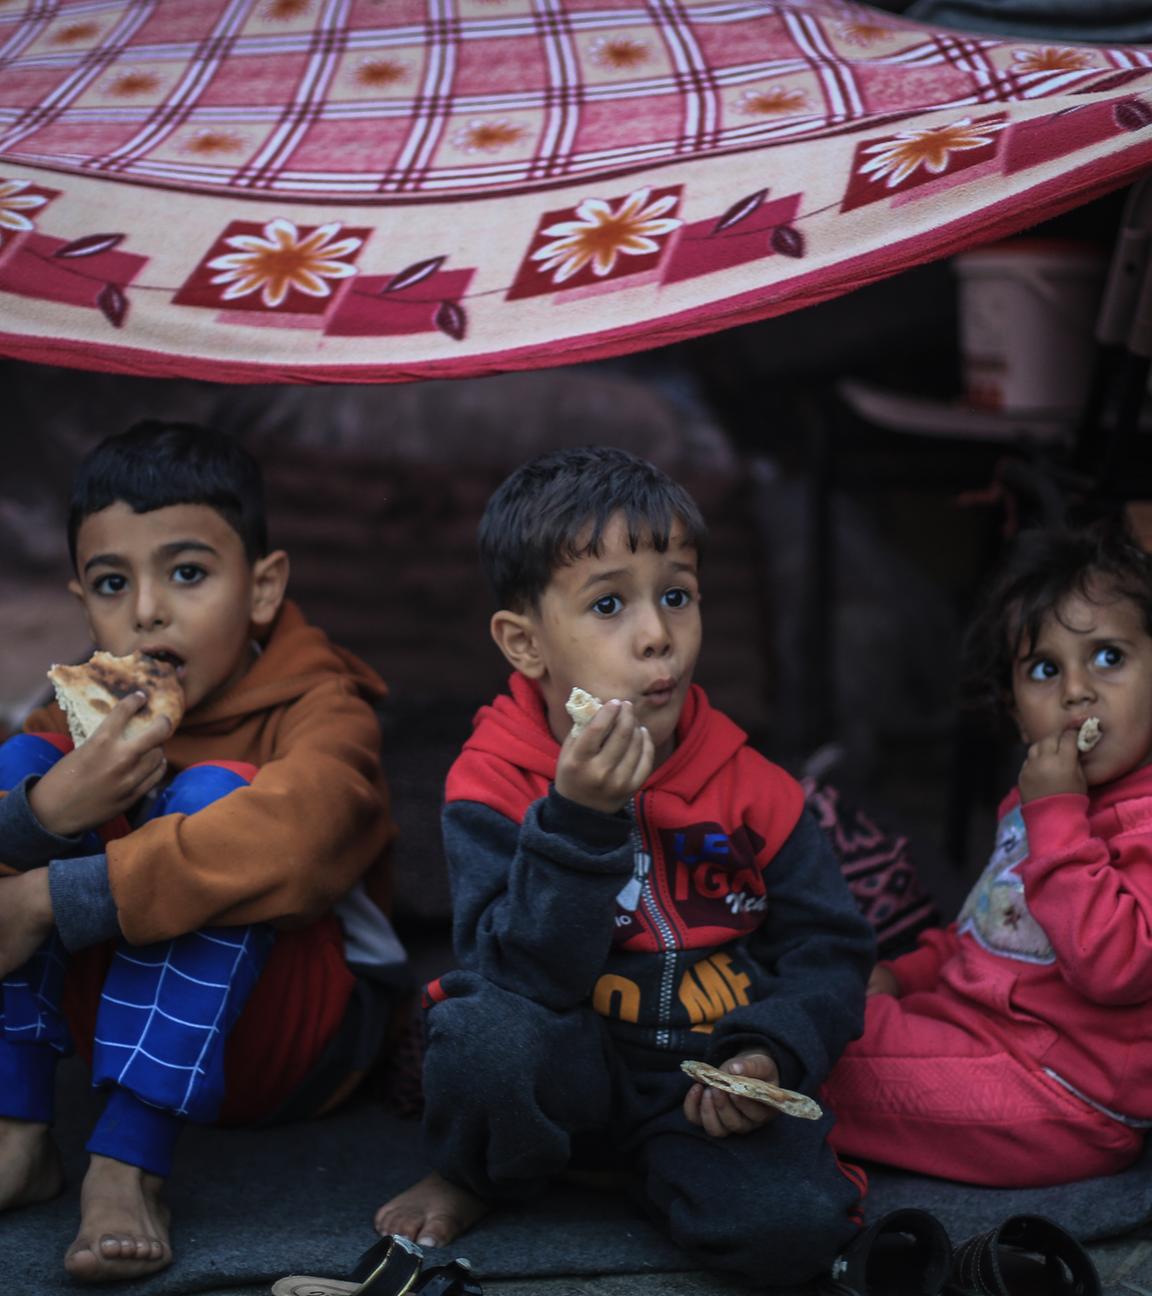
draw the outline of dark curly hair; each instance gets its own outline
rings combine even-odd
[[[1122,520],[1110,519],[1080,528],[1044,528],[1023,532],[985,592],[964,641],[962,652],[966,698],[971,704],[1006,714],[1011,704],[1013,668],[1020,655],[1033,651],[1045,618],[1055,612],[1070,594],[1098,602],[1117,597],[1128,598],[1140,608],[1145,629],[1152,636],[1152,557],[1142,548]]]

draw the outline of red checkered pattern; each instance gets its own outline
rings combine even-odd
[[[1068,47],[930,28],[848,0],[256,0],[17,0],[0,6],[0,353],[93,367],[236,380],[386,380],[476,373],[620,353],[799,308],[898,270],[1013,231],[1133,178],[1152,164],[1152,48]]]
[[[96,5],[77,0],[0,12],[0,152],[7,160],[55,170],[114,175],[198,191],[326,197],[414,193],[474,193],[801,138],[911,113],[1049,96],[1090,84],[1104,73],[1152,65],[1150,53],[1128,49],[1058,50],[935,30],[845,3],[662,0],[647,6],[524,0],[429,0],[425,3],[324,5],[317,0],[234,0],[230,3]]]

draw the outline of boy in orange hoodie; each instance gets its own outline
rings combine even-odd
[[[124,729],[145,700],[140,693],[122,699],[86,743],[75,748],[56,704],[31,714],[24,731],[0,749],[0,1211],[45,1200],[60,1192],[63,1172],[51,1132],[56,1062],[77,1042],[92,1048],[93,1083],[109,1095],[90,1142],[78,1234],[65,1255],[66,1270],[81,1282],[132,1278],[164,1268],[173,1258],[162,1189],[184,1123],[284,1119],[328,1109],[349,1091],[380,1042],[387,1006],[386,984],[405,959],[382,908],[385,859],[393,831],[379,759],[379,728],[374,706],[386,690],[375,672],[333,644],[285,598],[289,557],[267,547],[260,468],[235,441],[205,428],[152,422],[103,441],[80,466],[68,526],[75,575],[68,588],[82,603],[95,647],[122,656],[138,650],[175,665],[187,708],[175,734],[162,716],[133,738]]]

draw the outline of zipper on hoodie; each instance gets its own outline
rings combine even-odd
[[[676,963],[675,954],[677,947],[675,932],[659,902],[651,880],[656,857],[650,846],[650,835],[647,830],[645,811],[646,793],[639,792],[634,795],[630,808],[632,826],[630,834],[634,861],[634,876],[642,874],[642,879],[638,908],[642,907],[650,919],[661,943],[662,951],[658,956],[661,961],[659,988],[659,1023],[670,1022],[674,999]],[[664,1023],[655,1027],[655,1041],[658,1047],[671,1047],[673,1031]],[[650,862],[648,868],[642,871],[642,861],[645,854]]]

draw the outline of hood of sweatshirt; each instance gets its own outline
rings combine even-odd
[[[494,702],[481,708],[474,718],[474,731],[463,750],[494,755],[550,780],[554,778],[560,746],[548,727],[544,699],[537,684],[518,673],[511,675],[508,694],[500,694]],[[713,709],[700,685],[691,686],[676,729],[677,746],[665,762],[653,770],[643,787],[658,788],[689,800],[746,742],[746,734],[723,714]]]

